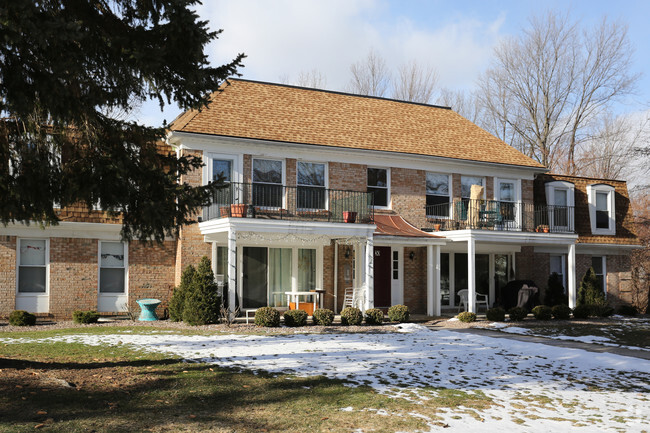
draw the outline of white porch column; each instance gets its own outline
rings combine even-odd
[[[428,244],[427,249],[427,271],[426,275],[427,281],[427,316],[433,316],[434,314],[435,291],[434,288],[434,259],[433,246]]]
[[[236,237],[236,231],[232,228],[228,230],[228,268],[227,272],[228,290],[229,312],[233,313],[235,311],[237,291],[236,289],[237,273]]]
[[[374,308],[374,241],[372,236],[368,236],[366,241],[365,250],[365,282],[366,290],[365,303],[364,307],[367,309]]]
[[[435,264],[434,277],[434,305],[433,316],[441,316],[441,260],[440,245],[435,245],[434,250],[434,260]]]
[[[468,251],[467,255],[468,259],[468,311],[471,312],[476,313],[476,306],[475,302],[476,298],[476,282],[475,259],[475,242],[474,238],[470,236],[468,240]]]
[[[568,284],[568,297],[569,307],[573,309],[576,307],[576,300],[577,296],[576,285],[576,263],[575,248],[575,244],[570,244],[568,248],[568,274],[567,278]]]
[[[489,273],[488,271],[489,279],[489,293],[488,308],[492,307],[495,299],[495,254],[489,254]]]

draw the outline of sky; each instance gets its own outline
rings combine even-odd
[[[350,79],[350,65],[365,57],[371,49],[382,56],[391,70],[395,71],[402,64],[415,59],[421,64],[435,68],[438,74],[438,86],[452,90],[473,90],[479,76],[489,65],[495,46],[505,38],[519,35],[527,25],[529,17],[549,10],[567,13],[586,28],[596,25],[605,17],[609,20],[619,20],[628,25],[628,36],[635,49],[632,72],[642,74],[635,97],[629,99],[621,110],[625,112],[643,111],[650,106],[650,1],[524,1],[519,1],[366,0],[205,0],[196,10],[213,30],[223,29],[223,33],[206,48],[210,62],[215,66],[228,62],[241,52],[247,55],[241,70],[242,78],[271,82],[294,82],[300,73],[316,70],[326,78],[325,89],[344,90]],[[167,106],[162,113],[157,103],[145,103],[134,117],[145,124],[156,126],[172,121],[181,111],[177,106]]]

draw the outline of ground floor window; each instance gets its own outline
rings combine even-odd
[[[550,255],[550,274],[556,273],[559,276],[566,293],[566,281],[565,277],[566,273],[565,266],[566,261],[564,255]]]
[[[32,294],[32,295],[45,294],[47,289],[47,261],[48,255],[46,239],[19,239],[19,248],[18,261],[19,265],[18,272],[18,292]]]
[[[489,254],[475,254],[475,271],[476,293],[479,294],[489,295]],[[455,268],[454,272],[455,278],[455,305],[459,305],[460,299],[457,293],[461,290],[468,289],[468,255],[465,253],[455,253]]]
[[[100,242],[100,259],[99,282],[99,293],[121,294],[125,293],[126,257],[124,243],[118,242]]]
[[[441,305],[450,305],[450,280],[449,267],[450,269],[449,260],[449,253],[440,253],[440,267],[441,271],[440,273],[441,279],[440,283],[441,301]]]
[[[596,276],[599,285],[605,294],[607,293],[606,286],[606,256],[592,256],[592,267]]]

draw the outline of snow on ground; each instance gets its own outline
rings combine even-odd
[[[331,378],[344,379],[353,384],[367,385],[391,397],[408,399],[413,402],[412,411],[408,415],[425,419],[434,430],[441,420],[452,428],[499,432],[505,429],[536,432],[577,430],[582,431],[645,431],[650,423],[650,361],[606,353],[597,353],[444,330],[433,331],[418,325],[398,325],[396,333],[303,334],[283,335],[233,335],[195,336],[160,334],[66,335],[37,340],[26,338],[0,338],[0,343],[43,342],[72,342],[93,345],[131,344],[135,347],[226,367],[310,376],[322,375]],[[485,411],[461,407],[441,409],[436,420],[420,414],[419,407],[438,395],[437,387],[487,395],[496,404]]]

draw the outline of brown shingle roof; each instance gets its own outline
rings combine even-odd
[[[205,134],[368,150],[385,151],[542,168],[540,164],[531,159],[448,108],[386,99],[236,79],[232,80],[212,95],[212,102],[201,111],[189,111],[176,118],[170,126],[170,130]]]

